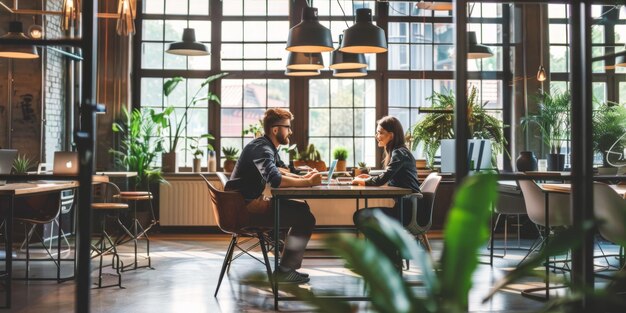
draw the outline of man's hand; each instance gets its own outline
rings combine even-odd
[[[311,177],[317,173],[318,173],[317,169],[313,169],[309,171],[308,170],[307,174],[306,174],[301,177],[307,179]]]
[[[308,177],[308,178],[310,185],[313,186],[321,185],[322,177],[320,173],[314,172],[316,173],[311,172],[306,175],[312,174],[310,175],[312,176]]]

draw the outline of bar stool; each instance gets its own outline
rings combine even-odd
[[[149,191],[125,191],[120,193],[116,197],[121,200],[127,202],[133,202],[132,211],[133,215],[131,221],[131,225],[124,228],[127,229],[126,234],[127,238],[120,238],[117,243],[118,245],[133,241],[134,245],[134,263],[128,265],[122,269],[122,271],[147,267],[147,268],[154,269],[151,265],[150,248],[150,240],[147,233],[152,227],[158,223],[158,222],[155,216],[152,204],[153,194]],[[151,220],[147,227],[143,227],[137,217],[137,201],[148,201],[151,215]],[[148,265],[138,266],[138,240],[142,238],[146,240],[146,258],[148,261]],[[126,268],[132,266],[132,268],[126,270]]]
[[[100,230],[97,242],[91,244],[91,258],[99,258],[98,282],[97,284],[98,288],[118,286],[122,289],[122,276],[120,271],[124,266],[119,256],[115,242],[106,230],[106,225],[108,220],[114,220],[126,234],[128,231],[120,220],[120,213],[130,207],[125,203],[120,203],[116,196],[120,192],[118,187],[114,184],[108,181],[108,177],[100,177],[97,181],[97,185],[94,185],[94,201],[91,206],[95,216],[100,216],[100,219],[93,219],[100,222]],[[103,286],[102,283],[103,272],[102,274],[104,254],[112,254],[111,267],[116,270],[117,284]]]

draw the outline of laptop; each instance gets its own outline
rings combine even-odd
[[[58,151],[54,153],[53,174],[56,175],[78,175],[79,169],[78,156],[78,152],[67,152],[63,151],[63,152]]]
[[[326,180],[322,180],[321,184],[324,185],[350,185],[353,183],[350,181],[341,181],[341,182],[335,179],[332,179],[338,160],[336,159],[331,162],[331,163],[328,169],[327,179]]]
[[[12,169],[14,160],[17,156],[17,150],[9,149],[0,149],[0,175],[3,174],[10,174]],[[7,181],[1,180],[0,181],[0,185],[5,185]]]

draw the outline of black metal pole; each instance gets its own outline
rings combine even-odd
[[[456,184],[459,185],[468,172],[467,156],[468,146],[467,139],[469,139],[467,117],[467,45],[466,8],[467,4],[465,0],[454,0],[454,8],[453,21],[455,25],[455,41],[456,45],[455,68],[455,88],[456,106],[454,115],[455,151],[455,164]]]
[[[90,268],[90,251],[92,187],[93,160],[95,125],[96,98],[96,80],[97,40],[97,13],[98,1],[83,1],[82,18],[82,53],[84,60],[82,64],[83,68],[82,95],[80,106],[80,127],[75,136],[80,159],[79,176],[79,194],[77,244],[78,266],[75,299],[75,311],[82,313],[90,311],[90,291],[91,287]]]
[[[571,198],[574,227],[579,227],[586,221],[593,220],[593,188],[592,122],[591,53],[591,4],[587,0],[579,2],[574,0],[570,6],[571,45],[571,72],[570,76],[572,104],[571,112],[572,176],[573,176]],[[594,288],[593,263],[593,232],[582,232],[582,246],[572,251],[572,279],[574,288],[581,292],[582,298],[581,310],[587,312],[592,308],[591,297],[581,290]]]

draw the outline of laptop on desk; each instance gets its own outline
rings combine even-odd
[[[331,162],[331,163],[328,169],[327,179],[326,180],[322,180],[321,184],[324,185],[351,185],[351,181],[343,181],[341,182],[335,179],[332,179],[338,160],[336,159]]]
[[[78,152],[62,152],[58,151],[54,153],[53,174],[56,175],[78,175],[79,170],[78,157]]]
[[[14,161],[17,156],[17,150],[9,149],[0,149],[0,175],[4,174],[6,175],[10,174],[13,166]],[[0,180],[0,185],[5,185],[7,181],[3,180]]]

